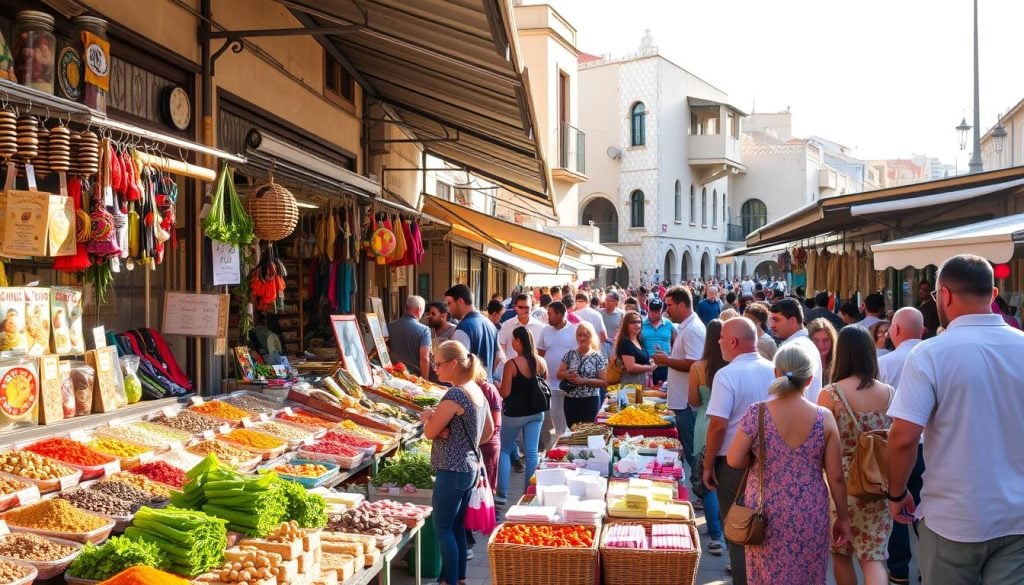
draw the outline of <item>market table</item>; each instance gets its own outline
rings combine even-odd
[[[408,529],[398,541],[386,550],[372,566],[354,575],[341,585],[367,585],[377,578],[377,582],[381,585],[391,585],[391,564],[402,550],[412,543],[417,560],[421,550],[421,530],[424,525],[424,521],[420,521],[415,527]],[[415,570],[415,583],[420,584],[422,575],[418,561]]]

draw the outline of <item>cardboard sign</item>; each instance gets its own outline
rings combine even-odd
[[[107,346],[106,337],[105,326],[101,325],[100,326],[93,328],[94,347],[97,349],[103,348]]]
[[[47,252],[48,236],[47,238],[50,206],[50,194],[32,191],[7,190],[6,196],[2,245],[2,253],[6,256],[45,256]]]
[[[117,362],[117,349],[113,347],[105,347],[86,352],[86,363],[95,369],[96,374],[93,397],[93,413],[103,413],[115,410],[120,403],[119,390],[113,365]]]
[[[166,292],[165,296],[162,332],[166,334],[215,338],[227,338],[230,296],[225,294],[203,294],[172,292]]]
[[[213,282],[214,286],[239,284],[241,280],[240,274],[241,270],[240,256],[238,247],[230,244],[214,240],[212,243],[212,260]]]

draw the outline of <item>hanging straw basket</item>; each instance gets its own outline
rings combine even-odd
[[[254,232],[259,239],[269,242],[275,242],[288,237],[293,232],[298,220],[298,210],[294,197],[289,190],[280,185],[275,183],[271,177],[268,183],[254,188],[251,192],[246,202],[246,210],[253,220]]]

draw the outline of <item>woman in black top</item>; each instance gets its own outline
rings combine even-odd
[[[501,425],[499,469],[495,501],[499,505],[507,502],[509,479],[511,471],[511,453],[516,447],[520,433],[522,433],[525,453],[527,486],[537,465],[540,434],[545,412],[538,411],[531,405],[530,390],[536,377],[547,378],[546,363],[537,353],[534,339],[527,327],[519,326],[512,331],[512,346],[518,356],[505,363],[499,393],[503,400],[503,411]]]
[[[638,312],[630,311],[623,317],[615,343],[614,358],[623,369],[620,380],[620,384],[639,384],[645,387],[648,374],[657,367],[651,360],[641,341],[642,320]]]

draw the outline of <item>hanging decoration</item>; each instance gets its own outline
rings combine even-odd
[[[247,245],[253,242],[256,236],[254,230],[254,219],[247,213],[238,196],[233,177],[233,173],[225,162],[218,177],[209,214],[203,221],[204,234],[210,239],[241,246]]]
[[[249,283],[251,294],[251,300],[256,310],[265,311],[273,308],[280,309],[284,302],[285,278],[288,272],[279,258],[274,243],[269,243],[266,252],[262,254],[256,266],[249,275]]]
[[[246,208],[252,219],[256,236],[261,240],[269,242],[276,242],[288,237],[294,230],[298,220],[298,210],[294,196],[288,189],[274,182],[272,174],[268,179],[268,183],[254,188],[247,199]]]

